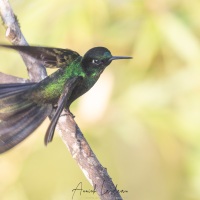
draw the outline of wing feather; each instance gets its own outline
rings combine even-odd
[[[66,104],[69,97],[70,96],[73,89],[78,83],[80,81],[81,77],[76,77],[69,79],[65,85],[65,87],[62,94],[59,99],[58,102],[57,110],[56,110],[54,115],[51,120],[51,122],[47,130],[45,137],[45,145],[52,141],[56,125],[60,116],[61,112],[63,111],[64,107]]]
[[[34,58],[43,64],[45,67],[50,68],[60,68],[68,66],[71,62],[81,56],[76,52],[69,49],[55,48],[47,47],[29,46],[23,46],[5,45],[1,45],[0,43],[0,47],[2,47],[16,50],[28,55]]]

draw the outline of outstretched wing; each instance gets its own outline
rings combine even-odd
[[[44,121],[46,117],[50,115],[53,109],[51,104],[43,104],[39,105],[28,99],[23,98],[29,89],[37,83],[13,83],[11,84],[0,84],[0,154],[6,151],[15,146],[22,141],[27,137]]]
[[[19,93],[17,92],[21,91],[31,88],[31,86],[33,86],[38,83],[30,82],[26,82],[28,83],[10,83],[0,84],[0,100],[3,97],[5,97],[15,93]]]
[[[5,45],[1,45],[0,43],[0,47],[2,47],[16,50],[28,55],[36,59],[44,65],[45,67],[50,68],[60,68],[68,66],[71,62],[80,56],[78,53],[69,49],[54,48],[46,47],[28,46],[23,46]]]
[[[78,84],[81,79],[81,77],[75,77],[70,79],[66,82],[66,83],[63,91],[61,96],[60,97],[58,101],[58,105],[53,117],[52,116],[51,122],[48,128],[45,137],[45,141],[44,139],[45,145],[52,141],[56,125],[61,113],[63,110],[71,93],[72,92],[74,87]]]

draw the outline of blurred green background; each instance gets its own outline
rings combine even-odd
[[[125,199],[144,200],[200,200],[200,21],[200,0],[97,0],[36,0],[32,1],[16,0],[10,2],[18,18],[23,32],[29,44],[59,47],[73,49],[83,55],[89,48],[96,46],[104,46],[110,49],[113,55],[121,55],[134,56],[134,60],[115,61],[108,67],[93,89],[74,103],[71,109],[76,116],[76,120],[95,153],[112,178],[117,187],[129,191],[121,196]],[[62,142],[59,136],[55,135],[54,140],[46,149],[43,144],[43,137],[49,123],[48,118],[40,128],[25,141],[12,150],[0,156],[0,200],[33,200],[37,199],[48,200],[64,200],[72,198],[72,190],[82,181],[84,189],[92,189],[88,182]],[[1,49],[0,54],[0,71],[22,77],[27,77],[26,68],[16,52]],[[89,194],[76,194],[74,199],[98,199],[97,195]],[[0,25],[0,43],[7,43],[4,27]]]

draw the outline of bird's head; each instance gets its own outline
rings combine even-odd
[[[87,53],[83,56],[82,61],[82,66],[86,72],[86,73],[91,74],[92,74],[96,73],[100,75],[103,71],[113,60],[122,59],[130,59],[133,57],[117,56],[112,56],[111,52],[106,48],[104,47],[95,47],[86,52]]]

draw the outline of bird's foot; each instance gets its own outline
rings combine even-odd
[[[61,114],[61,116],[65,116],[70,115],[74,118],[76,117],[73,115],[74,114],[69,111],[71,110],[65,110],[64,113]]]

